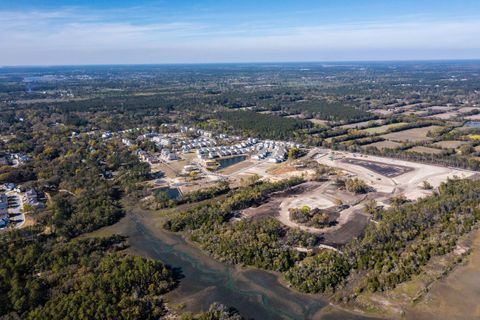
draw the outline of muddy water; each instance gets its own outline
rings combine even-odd
[[[229,266],[216,261],[185,241],[181,236],[163,231],[153,215],[149,215],[132,213],[115,225],[98,231],[92,234],[98,236],[116,233],[129,236],[130,249],[134,253],[160,260],[174,268],[179,268],[184,277],[180,282],[180,286],[167,295],[167,300],[172,305],[183,302],[186,306],[186,310],[196,312],[206,310],[211,303],[217,301],[229,306],[235,307],[245,318],[262,319],[367,319],[367,318],[330,307],[326,300],[319,296],[307,295],[296,292],[283,285],[275,274],[255,269],[248,269]]]

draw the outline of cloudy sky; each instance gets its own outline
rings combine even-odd
[[[0,65],[122,64],[294,61],[395,60],[452,59],[480,59],[480,0],[475,0],[245,0],[241,1],[233,0],[166,0],[162,1],[102,0],[63,1],[55,0],[0,0]]]

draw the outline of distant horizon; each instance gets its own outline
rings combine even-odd
[[[390,61],[467,60],[480,59],[480,4],[479,0],[408,0],[396,1],[374,0],[306,0],[302,1],[248,0],[239,1],[213,0],[182,0],[174,1],[152,0],[100,0],[92,1],[70,0],[18,0],[0,2],[0,37],[2,44],[0,63],[5,66],[176,64],[251,63],[314,61],[327,62],[348,61]]]
[[[480,58],[465,58],[463,59],[409,59],[402,60],[398,59],[386,60],[340,60],[296,61],[237,61],[215,62],[191,62],[169,63],[114,63],[110,64],[102,63],[94,64],[96,63],[88,64],[56,64],[51,65],[47,64],[43,65],[42,64],[32,65],[27,64],[11,65],[0,65],[0,68],[30,68],[66,67],[113,66],[171,66],[220,65],[246,65],[250,64],[254,65],[261,64],[323,64],[366,63],[439,63],[446,62],[444,63],[455,62],[480,62]]]

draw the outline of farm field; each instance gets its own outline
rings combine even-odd
[[[390,110],[380,109],[373,109],[368,111],[372,112],[371,113],[382,116],[389,116],[393,114],[394,112]]]
[[[451,111],[449,112],[441,113],[429,116],[427,118],[437,119],[446,120],[452,119],[458,117],[460,113],[455,111]]]
[[[461,107],[463,108],[459,108],[457,111],[461,113],[466,113],[471,112],[475,110],[479,110],[479,108],[475,107]]]
[[[439,149],[422,146],[416,146],[407,150],[407,152],[413,152],[427,154],[438,154],[442,153],[442,150]]]
[[[402,146],[402,144],[397,142],[386,140],[385,141],[381,141],[366,145],[362,146],[363,149],[370,147],[375,147],[381,150],[384,149],[394,149],[398,148]]]
[[[427,110],[434,111],[445,111],[443,112],[451,111],[455,109],[455,107],[447,106],[434,106],[427,108]]]
[[[379,124],[383,122],[383,120],[373,120],[369,121],[366,121],[349,124],[339,126],[339,128],[346,129],[359,129],[367,127],[372,123]]]
[[[470,120],[480,120],[480,114],[475,114],[477,115],[473,115],[464,117],[465,119]]]
[[[328,123],[328,121],[319,119],[309,119],[307,120],[313,123],[313,124],[320,125],[324,125]]]
[[[444,141],[440,141],[433,144],[433,146],[441,147],[442,148],[446,149],[453,148],[457,148],[463,145],[468,144],[468,142],[464,141],[450,140],[446,140]]]
[[[400,142],[416,142],[429,141],[433,138],[427,137],[427,133],[431,130],[437,129],[442,127],[440,126],[429,126],[427,127],[415,128],[396,132],[385,134],[380,137],[385,138],[383,139],[390,140]]]
[[[402,123],[397,123],[389,124],[381,126],[364,129],[359,132],[364,132],[370,134],[379,134],[384,133],[393,128],[398,128],[406,124],[408,124],[404,122],[400,122]]]

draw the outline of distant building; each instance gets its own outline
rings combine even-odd
[[[103,139],[108,139],[112,137],[114,135],[109,131],[107,131],[103,133],[102,136]]]
[[[4,193],[0,193],[0,217],[4,214],[8,214],[8,196]]]
[[[8,191],[13,191],[16,187],[15,183],[5,183],[4,186],[5,190]]]
[[[27,204],[31,205],[32,206],[38,206],[39,204],[38,200],[38,196],[37,192],[33,189],[30,189],[25,192],[25,197]]]
[[[163,160],[168,161],[177,160],[178,158],[176,154],[167,149],[163,149],[161,152],[160,156]]]
[[[122,141],[123,144],[128,147],[132,146],[132,141],[126,138],[123,138]]]
[[[4,227],[9,224],[8,205],[8,198],[6,194],[2,193],[0,193],[0,227]]]

